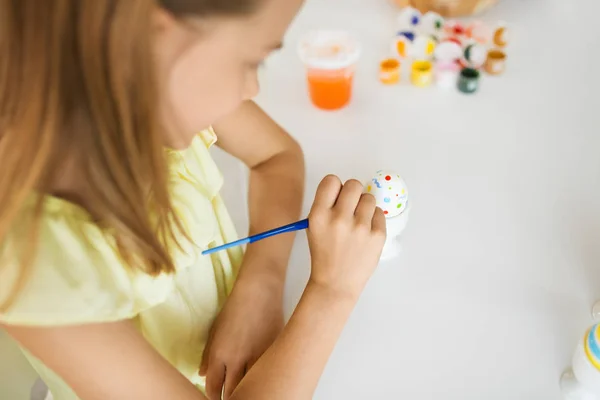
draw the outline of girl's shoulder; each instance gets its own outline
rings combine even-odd
[[[173,277],[168,275],[152,277],[126,265],[120,257],[112,237],[97,225],[86,210],[66,200],[45,196],[35,244],[29,243],[27,215],[31,215],[34,203],[25,206],[24,217],[13,225],[15,227],[0,246],[0,322],[23,325],[62,325],[114,321],[132,318],[147,309],[162,302],[172,289]],[[182,243],[185,251],[174,254],[176,264],[185,266],[191,263],[198,249],[206,247],[220,231],[212,207],[212,199],[221,189],[223,178],[208,151],[216,141],[216,135],[211,128],[200,133],[188,149],[181,151],[168,151],[172,180],[172,193],[175,211],[195,243]],[[31,246],[35,246],[34,256],[22,266]],[[13,290],[18,290],[18,295],[12,299]]]
[[[35,202],[25,205],[23,211],[0,246],[0,321],[7,324],[50,326],[114,321],[132,318],[145,309],[161,302],[170,290],[173,279],[169,276],[152,277],[125,266],[111,237],[96,224],[85,210],[74,204],[62,199],[46,196],[43,201],[39,220],[36,224],[33,244],[29,221]]]

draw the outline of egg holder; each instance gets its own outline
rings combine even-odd
[[[411,202],[407,200],[406,207],[402,213],[394,217],[386,218],[387,237],[380,260],[384,261],[392,259],[396,257],[401,253],[402,249],[400,238],[407,225],[411,206]]]
[[[500,75],[505,71],[506,65],[507,27],[501,21],[492,28],[479,20],[467,25],[455,20],[446,20],[435,12],[428,12],[423,15],[415,8],[407,7],[399,12],[397,19],[397,31],[393,39],[390,51],[391,55],[380,62],[379,71],[379,80],[386,85],[393,85],[402,81],[402,67],[405,62],[410,63],[410,76],[412,84],[418,87],[426,87],[435,83],[438,87],[448,88],[453,87],[464,93],[475,93],[479,88],[479,83],[482,69],[489,75]],[[425,64],[430,64],[431,68],[424,68]],[[474,69],[479,73],[471,73]],[[462,74],[465,69],[469,70]]]

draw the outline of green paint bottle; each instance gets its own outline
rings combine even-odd
[[[477,91],[479,87],[480,72],[475,69],[467,67],[462,69],[458,81],[458,89],[463,93],[469,94],[473,93]]]

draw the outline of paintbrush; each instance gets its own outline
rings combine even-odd
[[[212,248],[203,251],[202,254],[207,255],[221,251],[229,248],[252,243],[274,236],[285,233],[307,229],[309,225],[308,219],[304,219],[287,225],[254,235],[228,243]]]

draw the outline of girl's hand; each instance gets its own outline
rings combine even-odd
[[[378,264],[386,237],[386,221],[382,210],[376,207],[375,198],[369,194],[363,194],[363,185],[354,179],[343,184],[336,176],[328,176],[320,183],[309,218],[308,237],[312,259],[312,270],[309,284],[315,284],[332,290],[336,293],[355,298],[359,296],[369,278]]]
[[[210,337],[205,349],[200,369],[200,375],[206,376],[206,394],[210,400],[221,400],[222,391],[224,400],[228,400],[235,389],[246,373],[276,338],[283,328],[284,323],[280,285],[266,280],[254,279],[250,280],[238,280],[223,309],[213,324]]]

